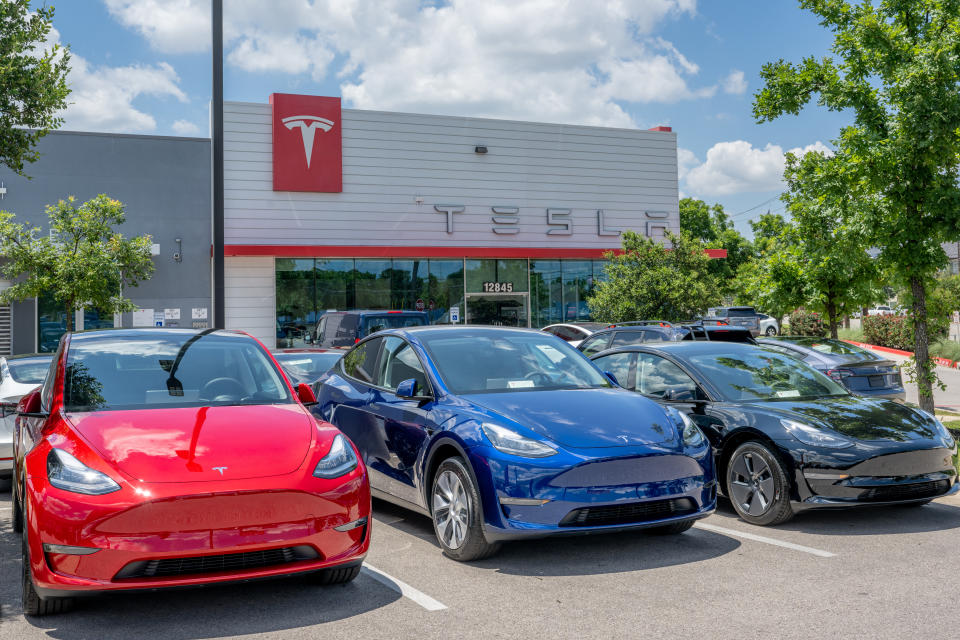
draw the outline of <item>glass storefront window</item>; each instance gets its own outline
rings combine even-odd
[[[485,291],[484,287],[485,283],[511,284],[509,291],[502,293],[511,293],[524,292],[528,290],[527,260],[491,259],[466,259],[466,288],[468,293],[491,293],[495,291]]]
[[[536,260],[530,262],[531,314],[531,322],[533,327],[541,327],[560,322],[562,318],[562,262],[558,260]]]
[[[287,347],[302,343],[304,337],[311,329],[316,320],[314,262],[312,259],[299,259],[277,258],[276,263],[276,298],[277,344],[281,347]]]
[[[393,282],[391,260],[366,260],[356,259],[355,264],[355,309],[389,309],[391,305],[391,290]]]
[[[563,287],[563,322],[570,322],[590,319],[590,313],[587,304],[587,299],[593,288],[593,268],[592,261],[564,261],[562,277]]]
[[[316,259],[314,269],[316,281],[316,308],[319,316],[328,310],[343,310],[355,308],[354,303],[354,261],[350,259]]]
[[[455,259],[450,260],[430,259],[428,263],[428,274],[421,292],[421,297],[425,300],[426,310],[432,323],[441,324],[449,323],[449,307],[458,307],[460,311],[461,324],[465,321],[464,288],[464,280],[463,261]]]
[[[37,300],[38,322],[38,352],[47,353],[56,351],[61,337],[66,331],[66,314],[63,306],[58,303],[50,295],[41,295]]]

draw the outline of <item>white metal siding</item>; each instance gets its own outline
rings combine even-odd
[[[225,231],[227,244],[441,246],[486,246],[606,248],[620,246],[619,237],[597,235],[597,209],[604,209],[607,228],[647,230],[647,211],[665,212],[670,229],[679,229],[676,141],[675,133],[354,110],[342,110],[343,166],[343,193],[273,192],[271,110],[268,104],[226,103],[224,108],[225,162]],[[520,206],[519,233],[508,235],[492,233],[492,206]],[[573,235],[547,235],[546,208],[572,208]],[[446,215],[434,211],[434,205],[465,205],[465,213],[455,215],[455,234],[446,233]],[[476,144],[488,146],[488,155],[474,154]]]
[[[259,339],[269,348],[274,348],[276,343],[275,296],[275,265],[273,257],[225,257],[225,320],[226,328],[244,330]]]

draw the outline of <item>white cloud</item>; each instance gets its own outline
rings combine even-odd
[[[785,165],[785,155],[781,146],[768,143],[763,149],[755,148],[747,141],[738,140],[730,142],[719,142],[707,151],[705,163],[687,170],[685,177],[685,184],[688,190],[703,196],[721,196],[742,193],[775,191],[783,188],[782,178]],[[810,151],[832,154],[831,150],[822,142],[818,141],[805,147],[790,149],[791,154],[802,155]]]
[[[693,152],[680,146],[677,151],[678,159],[678,179],[682,181],[693,167],[699,164],[699,160]]]
[[[274,0],[266,10],[262,0],[230,0],[225,8],[224,28],[227,63],[246,71],[311,75],[317,82],[331,72],[330,64],[340,60],[341,93],[350,105],[359,108],[414,111],[618,126],[636,126],[621,103],[655,103],[709,97],[718,90],[717,81],[697,88],[698,66],[654,32],[665,19],[696,13],[696,0],[624,0],[596,3],[543,0],[453,0],[435,4],[414,0]],[[176,53],[209,49],[209,0],[104,0],[111,14],[124,25],[141,33],[157,51]]]
[[[172,128],[175,133],[182,136],[196,136],[201,134],[201,130],[199,126],[194,123],[187,120],[180,119],[175,121],[172,125]]]
[[[722,87],[724,92],[730,94],[741,94],[745,92],[747,88],[747,84],[744,72],[739,70],[734,70],[722,81]]]

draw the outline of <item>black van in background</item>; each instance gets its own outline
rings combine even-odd
[[[320,319],[312,335],[314,346],[322,348],[351,347],[365,337],[382,329],[421,326],[429,324],[427,312],[411,311],[359,310],[361,311],[337,311],[325,313]]]

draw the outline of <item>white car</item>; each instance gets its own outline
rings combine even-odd
[[[560,323],[547,326],[541,329],[558,337],[569,343],[573,347],[578,347],[581,342],[595,332],[608,326],[606,323],[586,322],[579,322],[577,323]]]
[[[879,305],[875,307],[868,309],[867,314],[869,316],[873,316],[894,315],[895,311],[891,307],[887,305]]]
[[[769,336],[775,336],[779,334],[779,325],[776,319],[766,314],[758,313],[760,335]]]
[[[50,366],[53,354],[32,354],[16,356],[0,357],[0,430],[0,478],[12,477],[13,459],[13,430],[15,422],[15,413],[17,404],[22,397],[42,383]]]

